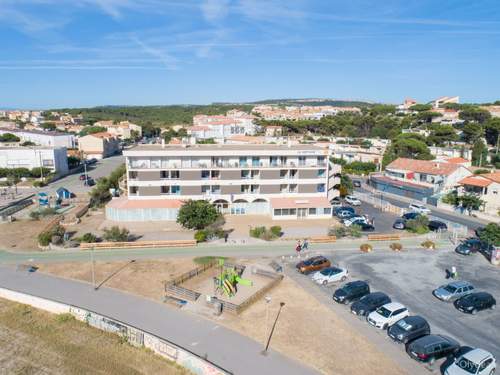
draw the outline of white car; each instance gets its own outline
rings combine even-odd
[[[431,212],[431,210],[424,205],[422,204],[416,203],[412,203],[409,205],[409,209],[414,212],[416,212],[422,214],[430,214]]]
[[[340,281],[345,281],[348,275],[348,270],[336,267],[329,267],[324,269],[313,274],[312,280],[319,284],[324,285],[335,282]]]
[[[445,375],[491,375],[495,372],[496,366],[496,361],[492,354],[482,349],[477,348],[470,351],[456,359],[454,363],[449,366],[445,371]]]
[[[409,312],[407,308],[401,304],[396,302],[392,302],[384,305],[380,307],[376,310],[370,313],[367,317],[367,321],[372,325],[380,329],[386,329],[390,326],[394,324],[401,319],[409,316]]]
[[[351,205],[354,206],[359,206],[361,205],[361,201],[357,198],[353,196],[349,195],[348,194],[345,198],[345,201]]]
[[[362,224],[360,223],[368,224],[368,220],[366,217],[362,216],[355,216],[355,217],[348,219],[343,220],[343,224],[348,227],[354,224]]]

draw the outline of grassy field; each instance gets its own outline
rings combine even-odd
[[[178,366],[174,363],[160,357],[147,350],[133,347],[121,340],[119,336],[98,330],[76,320],[69,314],[58,315],[52,314],[0,298],[0,374],[150,374],[159,373],[173,375],[190,374],[190,372]]]

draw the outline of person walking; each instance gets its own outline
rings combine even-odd
[[[301,243],[299,239],[297,242],[296,248],[295,249],[297,253],[297,257],[300,257],[300,252],[302,249]]]
[[[305,238],[302,243],[302,250],[306,251],[307,249],[308,251],[308,244],[309,246],[307,238]]]

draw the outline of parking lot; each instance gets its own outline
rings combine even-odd
[[[482,255],[462,256],[450,250],[425,251],[421,249],[412,249],[398,254],[388,251],[374,252],[367,254],[356,251],[339,251],[333,256],[327,256],[333,264],[349,270],[350,276],[348,280],[364,280],[369,283],[372,291],[382,291],[389,295],[393,302],[400,302],[409,308],[411,315],[420,315],[428,321],[431,327],[431,333],[444,334],[456,339],[464,346],[478,347],[490,351],[498,360],[500,356],[500,309],[479,311],[475,316],[462,313],[455,309],[452,303],[441,302],[432,295],[432,290],[439,286],[448,282],[445,277],[445,270],[455,266],[459,275],[458,279],[471,282],[478,291],[488,291],[500,302],[500,276],[498,267],[491,265]],[[343,316],[352,324],[359,324],[359,318],[349,313],[349,307],[337,304],[330,299],[334,291],[341,283],[326,286],[314,285],[308,276],[296,273],[292,276],[304,286],[308,284],[328,296],[335,310],[343,309],[348,313]],[[361,329],[369,336],[373,336],[374,332],[390,342],[391,346],[399,346],[388,339],[385,331],[378,330],[366,323]],[[436,363],[433,371],[437,373],[444,370]],[[400,345],[401,355],[409,358],[404,351],[404,346]],[[408,360],[399,356],[404,363]]]

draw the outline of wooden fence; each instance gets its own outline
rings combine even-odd
[[[213,267],[217,264],[217,260],[213,260],[205,264],[200,266],[183,274],[180,275],[172,280],[165,282],[165,291],[167,297],[173,297],[185,300],[195,301],[199,298],[201,294],[181,286],[180,285],[186,281],[204,272]]]
[[[319,236],[317,237],[311,237],[309,240],[310,243],[331,243],[336,242],[336,236]]]
[[[81,243],[80,246],[81,249],[113,249],[140,248],[152,248],[175,247],[191,247],[196,246],[197,243],[196,240],[168,240],[164,241],[146,241],[124,242],[108,242],[86,243]]]
[[[263,288],[258,291],[252,295],[236,307],[236,314],[240,314],[242,312],[257,300],[261,298],[271,289],[281,281],[284,277],[283,275],[257,269],[255,273],[260,275],[272,278],[273,280]],[[231,309],[229,312],[233,312]]]
[[[388,235],[380,234],[371,234],[373,235],[368,235],[368,240],[371,241],[381,241],[398,240],[398,242],[401,238],[401,236],[396,234],[386,234]]]

